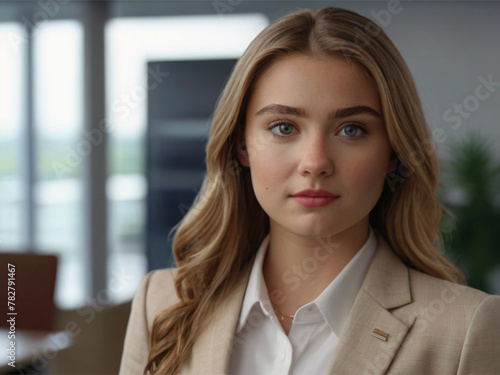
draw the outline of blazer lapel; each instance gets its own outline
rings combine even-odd
[[[343,329],[335,352],[326,372],[328,374],[381,374],[385,373],[411,326],[403,322],[393,315],[389,310],[411,303],[411,296],[408,269],[389,247],[379,234],[378,239],[379,245],[366,277]],[[378,334],[374,333],[375,329],[380,330]]]
[[[229,368],[234,335],[238,321],[248,279],[248,275],[246,275],[236,289],[216,310],[211,322],[196,341],[193,347],[190,361],[183,366],[183,372],[191,374],[212,374],[217,375],[229,373]]]

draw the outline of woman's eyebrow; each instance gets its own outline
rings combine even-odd
[[[343,118],[360,114],[368,114],[378,118],[382,118],[382,116],[379,112],[372,108],[368,106],[360,105],[361,106],[356,106],[344,108],[341,108],[337,110],[329,115],[329,118],[335,118],[333,119]]]
[[[378,111],[368,106],[360,105],[357,106],[342,108],[336,110],[330,113],[328,117],[330,119],[336,119],[348,117],[361,114],[368,114],[378,118],[382,118],[382,115]],[[294,107],[278,104],[273,103],[264,107],[257,112],[255,116],[259,116],[267,114],[272,114],[291,115],[299,117],[306,117],[306,111],[302,108],[298,107]]]
[[[305,110],[301,108],[296,107],[292,107],[284,105],[278,104],[273,103],[264,107],[257,112],[255,116],[259,116],[267,114],[272,114],[293,115],[299,117],[305,117]]]

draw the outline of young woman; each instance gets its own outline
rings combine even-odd
[[[121,367],[121,374],[211,374],[234,373],[261,374],[362,374],[385,373],[403,374],[500,373],[500,298],[460,285],[461,275],[436,248],[442,209],[435,196],[438,177],[437,158],[411,75],[397,50],[377,24],[350,11],[328,8],[315,11],[303,10],[286,15],[266,28],[252,43],[239,60],[217,105],[207,148],[207,176],[197,200],[177,229],[173,243],[178,269],[154,271],[146,276],[134,299]]]

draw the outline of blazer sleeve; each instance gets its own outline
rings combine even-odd
[[[149,350],[149,338],[150,334],[148,326],[146,311],[146,300],[147,292],[151,277],[153,272],[150,272],[142,281],[137,291],[132,303],[131,311],[124,343],[124,347],[122,357],[119,373],[121,375],[139,375],[143,374],[147,361]]]
[[[500,374],[500,296],[490,295],[481,302],[476,311],[469,327],[463,348],[457,373],[460,374]]]

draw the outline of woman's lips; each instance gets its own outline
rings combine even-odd
[[[341,196],[337,195],[324,190],[319,189],[319,190],[308,189],[297,193],[292,195],[292,199],[293,198],[300,204],[306,207],[320,207],[325,206],[331,203]]]

